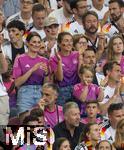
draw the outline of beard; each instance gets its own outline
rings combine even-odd
[[[89,28],[84,27],[85,31],[90,34],[95,34],[97,31],[99,29],[93,26],[92,26]]]
[[[114,14],[111,14],[111,18],[113,18],[111,20],[115,22],[116,22],[121,18],[122,14],[121,14],[118,16]]]

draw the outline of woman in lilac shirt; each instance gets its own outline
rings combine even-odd
[[[79,82],[78,72],[79,64],[79,53],[76,51],[72,51],[73,45],[73,38],[71,34],[67,32],[61,32],[58,36],[58,44],[59,50],[58,54],[56,51],[56,55],[53,57],[51,57],[50,61],[51,71],[54,75],[55,79],[55,83],[57,83],[58,84],[60,89],[59,93],[58,104],[60,105],[64,105],[64,104],[68,99],[72,99],[72,90],[74,85]]]
[[[13,71],[13,76],[15,79],[15,84],[18,89],[17,100],[18,112],[20,113],[30,109],[31,108],[36,104],[41,97],[41,85],[43,85],[44,81],[48,79],[48,75],[49,71],[48,66],[48,60],[45,58],[38,55],[41,45],[41,38],[39,34],[35,32],[31,32],[27,37],[26,41],[27,41],[28,52],[17,57],[14,64]]]

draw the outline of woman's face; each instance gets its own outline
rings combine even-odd
[[[98,150],[111,150],[111,146],[110,145],[107,141],[104,141],[100,143],[99,146]]]
[[[76,50],[83,49],[85,51],[87,49],[88,43],[86,39],[82,37],[82,39],[81,37],[75,46]]]
[[[73,41],[72,36],[68,35],[65,35],[62,40],[60,44],[59,45],[61,49],[61,51],[66,51],[70,52],[72,50],[73,46]]]
[[[113,50],[115,54],[122,53],[124,49],[124,45],[122,39],[118,38],[115,38],[113,41]]]
[[[36,52],[36,53],[39,52],[39,51],[41,47],[41,39],[37,36],[33,36],[29,42],[28,41],[28,45],[29,51]]]
[[[69,141],[65,140],[61,145],[59,150],[71,150]]]

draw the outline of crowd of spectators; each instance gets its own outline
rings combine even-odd
[[[0,0],[0,126],[0,149],[5,150],[25,149],[38,150],[124,150],[124,1],[122,0]],[[35,133],[31,130],[30,146],[27,141],[22,145],[16,145],[11,147],[6,147],[6,143],[4,137],[4,125],[15,126],[33,126],[45,127],[50,135],[46,135],[47,141],[44,146],[37,146],[33,140]]]

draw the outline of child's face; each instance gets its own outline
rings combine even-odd
[[[96,103],[91,103],[87,105],[86,108],[86,112],[89,118],[90,117],[96,117],[96,116],[98,112],[98,107]]]
[[[85,84],[89,85],[88,84],[92,83],[93,77],[93,73],[91,71],[87,70],[84,70],[86,71],[82,74],[81,74],[80,78],[81,76],[81,82],[82,80]]]

